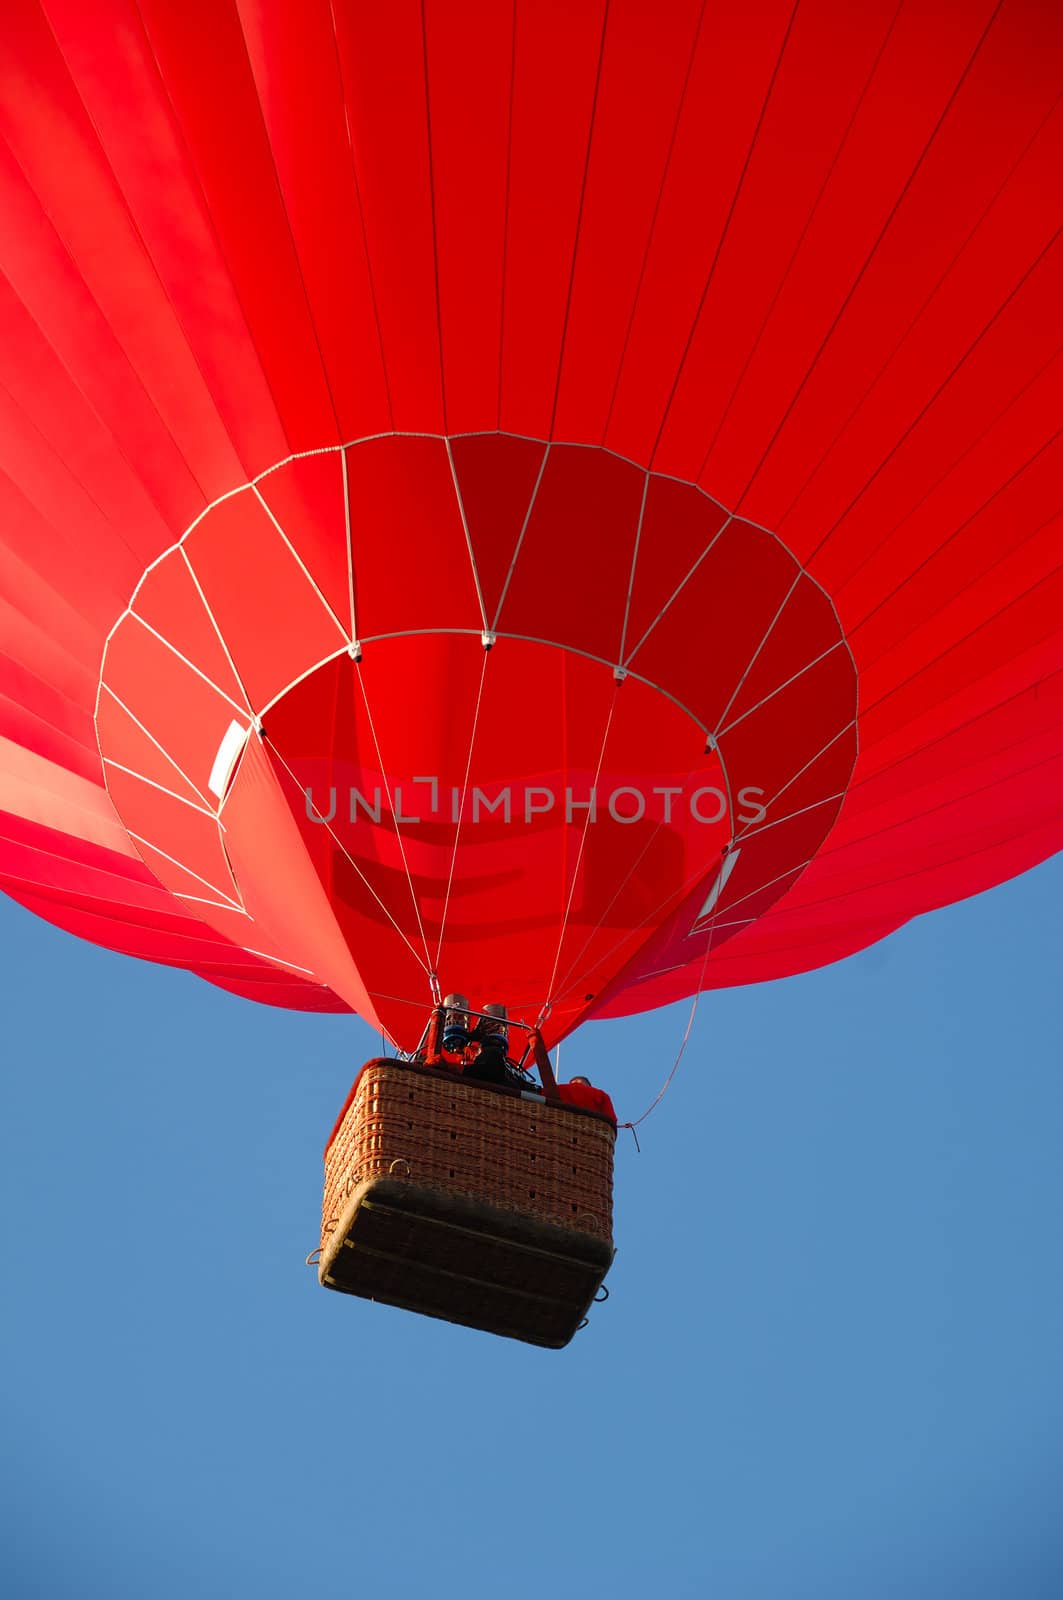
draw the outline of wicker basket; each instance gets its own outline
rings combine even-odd
[[[328,1287],[555,1349],[567,1344],[582,1321],[613,1259],[611,1221],[614,1126],[603,1117],[523,1092],[465,1081],[457,1074],[379,1058],[365,1065],[326,1152],[319,1280]]]

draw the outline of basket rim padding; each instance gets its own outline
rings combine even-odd
[[[615,1130],[618,1126],[611,1118],[590,1108],[550,1100],[538,1090],[525,1090],[509,1085],[498,1085],[466,1077],[455,1068],[430,1066],[419,1062],[410,1062],[387,1056],[370,1058],[363,1064],[354,1080],[327,1139],[322,1156],[327,1161],[329,1152],[357,1095],[363,1077],[371,1068],[394,1067],[416,1074],[452,1083],[456,1080],[467,1088],[513,1099],[534,1099],[561,1113],[590,1118]]]

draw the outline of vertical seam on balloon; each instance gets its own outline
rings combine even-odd
[[[880,472],[884,472],[885,468],[889,465],[893,458],[901,449],[908,439],[914,432],[930,410],[936,405],[941,396],[945,391],[962,368],[978,346],[983,338],[987,335],[996,322],[997,318],[1001,316],[1007,308],[1015,295],[1032,272],[1040,264],[1045,255],[1055,243],[1063,232],[1063,229],[1057,229],[1049,243],[1049,245],[1045,245],[1045,249],[1029,269],[1018,284],[997,309],[993,316],[986,325],[970,347],[966,350],[959,361],[945,380],[940,385],[927,402],[921,412],[911,422],[897,441],[897,445],[893,446],[893,450],[889,454],[876,468],[860,491],[860,494],[856,494],[842,513],[826,532],[820,540],[808,559],[811,563],[815,559],[816,555],[820,555],[820,553],[823,548],[837,531],[848,516],[868,491],[871,487],[872,483],[876,482],[876,478],[879,477]],[[909,517],[913,517],[919,507],[926,501],[936,488],[946,481],[949,476],[964,458],[965,454],[970,454],[970,447],[969,450],[965,451],[951,464],[932,487],[922,497],[921,501],[917,501],[917,504],[906,512],[905,517],[901,517],[899,522],[895,523],[888,533],[882,538],[874,549],[869,552],[868,557],[855,568],[845,581],[845,584],[850,584],[856,576],[861,573],[871,560],[879,554],[879,550],[893,538],[893,534],[897,533],[897,530],[907,522]],[[1041,446],[1027,461],[1023,462],[1023,466],[1017,468],[1017,472],[1014,472],[1007,482],[1000,485],[988,497],[978,511],[970,517],[951,533],[941,548],[945,550],[945,544],[951,544],[951,541],[971,522],[973,522],[973,517],[977,517],[983,509],[997,498],[997,494],[1004,493],[1005,488],[1009,488],[1015,480],[1015,478],[1020,477],[1021,473],[1025,471],[1031,461],[1036,461],[1038,455],[1051,446],[1059,436],[1058,431],[1051,435]],[[987,432],[993,428],[1010,409],[1013,399],[993,420],[986,431]],[[892,590],[892,594],[888,595],[884,600],[880,600],[879,605],[876,610],[889,601],[893,594],[897,594],[897,590]],[[869,620],[865,618],[855,626],[857,627],[863,627],[863,623]],[[1052,360],[1054,360],[1061,351],[1057,349],[1053,355]],[[1051,361],[1046,365],[1052,365]],[[901,583],[899,587],[904,587]],[[870,615],[875,613],[867,613]],[[1041,374],[1036,375],[1041,377]],[[925,562],[921,564],[926,565]]]
[[[1012,297],[1011,295],[998,310],[991,322],[987,324],[983,332],[948,376],[907,430],[894,448],[867,482],[862,490],[853,500],[824,536],[815,550],[811,553],[810,560],[815,558],[855,507],[862,496],[885,468],[939,398],[942,393],[969,357],[982,337],[989,331],[996,319],[1004,310]],[[949,536],[938,549],[943,549],[967,527],[1001,494],[1007,490],[1011,485],[1030,465],[1034,461],[1059,438],[1060,434],[1059,430],[1044,441],[1037,451],[1020,466],[1004,484],[998,486],[987,498],[980,507],[960,524]],[[951,473],[969,451],[965,451],[942,475],[915,506],[910,509],[894,526],[853,572],[846,581],[846,587],[862,571],[899,529],[920,507],[934,490],[947,480]],[[887,595],[874,609],[877,610],[887,603],[899,589],[905,587],[903,582]],[[986,432],[990,431],[1007,412],[1014,400],[993,420]],[[856,627],[862,626],[874,612],[874,610],[866,615]],[[1053,238],[1052,245],[1063,233],[1063,229],[1059,229]],[[916,571],[920,570],[927,564],[925,560]],[[1058,348],[1052,359],[1059,354]],[[1041,258],[1032,265],[1037,266]],[[905,582],[913,575],[909,574]]]
[[[347,565],[352,644],[357,645],[358,637],[356,618],[353,544],[351,522],[350,491],[346,448],[341,448],[340,455],[342,478]]]
[[[553,1001],[553,991],[579,876],[591,819],[591,812],[589,808],[584,821],[580,843],[569,886],[556,953],[540,1016],[541,1020]],[[599,755],[591,788],[591,794],[595,796],[618,698],[619,685],[614,683]]]
[[[828,741],[793,774],[764,804],[765,811],[777,802],[781,796],[809,770],[841,739],[849,732],[856,729],[857,723],[855,715],[835,732]],[[741,834],[741,838],[751,837],[750,833]]]
[[[618,664],[623,663],[629,618],[642,532],[650,478],[650,474],[647,469],[644,473],[643,489],[636,529],[625,602],[620,641],[617,657]]]
[[[490,629],[492,633],[496,632],[503,607],[536,502],[539,490],[552,446],[550,442],[544,442],[543,455],[511,560],[506,575]]]
[[[650,221],[645,246],[614,378],[612,392],[601,435],[602,448],[608,434],[621,385],[628,352],[651,253],[661,206],[667,184],[694,66],[700,44],[706,8],[707,0],[701,0],[698,20],[680,94],[656,199]]]
[[[997,622],[999,618],[1026,600],[1041,587],[1056,578],[1063,570],[1062,564],[1042,577],[1003,607],[979,623],[937,655],[925,663],[907,678],[896,684],[864,709],[863,716],[868,715],[967,643],[986,628]],[[977,679],[965,681],[959,688],[968,691],[998,670],[1001,664],[997,663],[990,672]]]
[[[410,940],[374,888],[331,825],[330,821],[322,817],[320,820],[365,887],[381,909],[402,941],[406,945],[417,964],[422,967],[427,976],[429,969],[422,960]],[[305,793],[274,740],[269,739],[269,750],[280,763],[300,792]]]
[[[694,315],[649,457],[651,469],[657,454],[707,300],[745,182],[781,69],[801,0],[795,0],[792,8],[765,95],[709,269],[705,284]]]
[[[745,360],[735,381],[696,476],[698,481],[704,475],[710,458],[762,340],[765,332],[810,230],[880,65],[906,0],[900,0],[887,28],[848,122],[835,149],[820,187],[767,308],[757,333],[749,348]]]
[[[1007,188],[1014,175],[1063,99],[1062,93],[1053,104],[1016,159],[952,258],[894,346],[791,500],[777,520],[780,527],[785,523],[818,475],[828,459],[879,383],[941,290]],[[856,501],[854,500],[809,556],[810,563],[829,540]],[[977,344],[977,339],[944,382],[942,389],[949,382]],[[1006,300],[993,316],[993,322],[1007,304]],[[957,460],[962,460],[972,447],[968,447]],[[1024,282],[1032,267],[1024,275],[1017,288]],[[916,425],[925,412],[925,408],[912,425]],[[937,397],[937,392],[927,404],[932,405]],[[991,321],[981,332],[986,333]]]
[[[476,562],[474,549],[456,469],[450,441],[447,437],[444,441],[452,483],[462,524],[467,549],[470,561],[484,632],[488,634],[489,628],[482,588]]]
[[[424,948],[426,973],[431,973],[431,959],[416,892],[405,849],[405,842],[399,825],[392,793],[387,787],[387,774],[369,702],[361,662],[356,662],[356,671],[363,698],[381,774],[384,780],[396,838],[407,879],[414,911]]]
[[[970,860],[973,855],[981,855],[1026,837],[1027,829],[1021,829],[1015,832],[1005,832],[987,845],[980,845],[976,851],[966,850],[945,860],[940,858],[903,872],[890,870],[887,876],[862,885],[858,892],[862,897],[887,884],[891,885],[904,880],[941,872],[959,863]],[[806,900],[801,907],[802,911],[834,903],[840,900],[853,900],[853,891],[850,890]],[[919,915],[919,911],[912,911],[911,917]]]
[[[852,637],[886,606],[969,527],[983,516],[1000,496],[1004,495],[1035,463],[1063,437],[1063,430],[1058,430],[969,515],[932,553],[906,574],[903,582],[897,585],[850,629]],[[1014,557],[1023,548],[1061,516],[1060,508],[1054,508],[1048,516],[1018,539],[1010,549],[998,555],[996,559],[961,586],[950,589],[942,610],[974,589],[984,584],[991,574]],[[878,656],[863,659],[863,669],[867,672],[924,624],[926,618],[921,616],[917,623],[905,631],[892,636],[888,645]]]
[[[41,7],[42,18],[52,38],[59,56],[63,63],[71,87],[77,98],[83,114],[94,134],[101,159],[105,164],[129,226],[140,246],[143,256],[164,300],[169,308],[171,315],[192,363],[198,374],[204,390],[209,396],[210,388],[198,359],[192,347],[177,309],[157,267],[156,263],[140,228],[105,146],[101,132],[85,101],[69,62],[52,22]],[[124,347],[115,336],[115,341],[142,391],[165,432],[172,442],[175,452],[184,464],[190,479],[202,496],[205,492],[183,449],[179,444],[170,426],[166,421]],[[67,257],[73,263],[73,259],[50,216],[45,212],[49,222]],[[143,483],[142,479],[126,456],[124,451],[115,439],[116,447],[122,459],[126,461],[138,482]],[[109,427],[88,400],[87,396],[82,395],[88,405],[109,434],[114,438]],[[233,442],[229,439],[235,459],[243,466],[243,462]],[[91,299],[105,321],[104,313],[95,296],[91,295]],[[147,39],[146,29],[141,18],[142,31]],[[135,8],[139,14],[139,3],[135,0]],[[79,393],[83,393],[78,385],[74,384]],[[152,61],[156,59],[152,50]],[[21,173],[22,168],[15,159]]]
[[[506,296],[508,265],[513,133],[515,94],[517,11],[517,0],[512,0],[512,12],[509,110],[508,114],[505,187],[504,198],[504,222],[502,244],[501,283],[499,318],[498,376],[496,406],[496,428],[501,430],[502,395],[504,366],[506,319]]]
[[[112,627],[111,635],[129,610],[148,574],[189,537],[211,512],[226,501],[254,487],[264,479],[294,462],[341,451],[345,452],[363,444],[389,439],[413,439],[446,442],[446,436],[436,432],[393,429],[354,437],[341,443],[292,452],[241,483],[220,493],[196,515],[176,540],[144,567],[130,601]],[[584,441],[552,441],[530,434],[499,433],[494,429],[462,431],[454,435],[455,439],[504,437],[541,445],[547,454],[553,447],[575,450],[597,450],[641,472],[647,472],[645,464],[609,446],[600,446]],[[698,483],[665,471],[653,470],[651,476],[687,489],[726,514],[726,508]],[[737,517],[737,512],[728,514],[776,541],[791,559],[797,559],[779,535],[750,516]],[[829,596],[817,579],[803,567],[811,580],[829,601]],[[516,554],[510,564],[511,577]],[[700,555],[691,572],[701,561]]]
[[[329,0],[329,11],[334,52],[343,108],[352,183],[357,207],[370,296],[377,336],[380,362],[388,414],[389,423],[394,429],[394,415],[383,335],[363,204],[351,130],[349,108],[338,36],[335,0]]]
[[[271,522],[300,568],[317,598],[344,639],[350,644],[350,637],[292,542],[258,488],[257,484],[252,483],[252,490]]]
[[[736,683],[730,698],[716,719],[717,728],[722,730],[726,725],[725,719],[739,695],[751,672],[804,576],[804,570],[799,566],[789,588],[746,666]]]
[[[461,797],[455,830],[454,842],[440,923],[440,931],[433,971],[438,974],[441,966],[445,932],[460,840],[464,809],[476,736],[479,722],[489,652],[483,651],[480,680],[474,710]]]
[[[744,843],[754,836],[754,832],[765,832],[773,826],[821,806],[845,799],[845,790],[782,818],[776,819],[764,827],[753,831],[741,832],[736,829],[730,781],[724,759],[723,747],[716,750],[727,787],[730,822],[730,837],[725,853],[737,844]],[[652,912],[610,949],[601,960],[600,965],[605,965],[632,935],[656,919],[664,907],[678,897],[677,906],[695,884],[705,877],[707,868],[699,868],[697,872],[688,876],[680,887],[664,898]],[[796,867],[789,867],[782,873],[748,891],[736,900],[728,900],[726,907],[728,913],[744,901],[792,875],[796,884],[798,877],[808,868],[815,855]],[[767,803],[770,807],[807,770],[812,766],[848,731],[855,729],[855,719],[852,719],[829,740]],[[578,987],[574,979],[570,980],[576,962],[573,962],[562,981],[557,998],[559,1003],[572,988]],[[617,981],[623,971],[635,961],[640,951],[648,941],[644,940],[609,980],[610,987]],[[637,867],[642,857],[641,853],[621,886],[620,893]],[[719,902],[713,920],[714,927],[725,907]],[[576,957],[577,962],[590,942],[589,938]],[[679,962],[674,970],[688,966],[691,962]],[[615,897],[603,914],[603,918],[615,901]],[[657,832],[663,824],[658,824]]]
[[[570,986],[574,986],[573,975],[578,964],[610,912],[621,896],[665,824],[662,820],[657,823],[610,899],[602,911],[598,922],[574,956],[564,974],[558,981],[557,987],[558,997],[563,998]]]
[[[727,512],[725,519],[652,622],[621,665],[626,669],[663,618],[674,602],[690,581],[720,539],[735,520],[735,512]]]
[[[142,555],[129,544],[121,530],[97,503],[85,484],[71,471],[55,446],[18,398],[4,383],[0,387],[33,432],[43,443],[50,457],[90,505],[135,563],[143,559]],[[50,350],[75,391],[80,397],[87,409],[114,444],[116,452],[136,479],[140,481],[111,430],[70,372],[51,339],[5,275],[5,281]],[[19,494],[41,520],[50,527],[55,528],[54,520],[19,481],[12,477],[11,481]],[[158,508],[148,494],[148,498],[157,513]],[[60,239],[60,245],[69,259]],[[160,512],[160,521],[164,521]]]
[[[114,690],[101,678],[97,696],[97,703],[94,721],[98,718],[100,692],[105,690],[121,709],[161,754],[193,791],[198,794],[213,815],[214,811],[207,797],[181,766]],[[100,749],[101,764],[109,760]]]
[[[639,931],[655,921],[671,900],[678,900],[674,910],[700,885],[704,886],[710,871],[718,862],[714,861],[688,876],[680,886],[658,904],[640,923],[613,946],[603,959],[606,963]],[[790,868],[727,904],[728,911],[748,899],[792,875],[798,876],[805,871],[813,858]],[[697,931],[701,935],[707,935],[707,948],[702,957],[701,974],[703,978],[717,927],[730,925],[721,921],[723,906],[718,901],[708,921],[708,925]],[[610,990],[619,983],[653,938],[652,929],[648,938],[643,940],[621,964],[609,981]],[[650,975],[659,976],[667,972],[691,968],[699,958],[693,952],[688,958]],[[569,988],[579,988],[575,980]]]
[[[183,148],[192,185],[198,194],[205,224],[212,237],[242,319],[249,346],[273,408],[274,417],[281,433],[287,435],[279,404],[256,339],[252,331],[250,318],[234,277],[231,264],[222,243],[200,174],[185,136],[141,10],[140,0],[132,0],[132,5],[140,25],[147,48],[154,63],[160,89],[168,108],[175,139]],[[240,452],[226,430],[235,456],[240,460]]]
[[[321,374],[338,439],[341,435],[340,422],[327,364],[303,271],[303,267],[274,152],[273,141],[268,126],[242,17],[238,5],[234,11],[250,82],[253,88],[262,133],[269,158],[269,163],[291,250],[291,257],[300,286],[307,321],[317,353]]]
[[[574,957],[558,985],[558,1000],[563,999],[570,989],[578,987],[573,976],[577,965],[603,925],[606,917],[633,877],[643,859],[666,824],[663,817],[656,825],[611,898],[600,914],[599,920]],[[714,751],[725,787],[725,797],[729,822],[727,851],[735,844],[735,816],[732,786],[722,749],[718,748]],[[625,939],[653,918],[646,918],[641,922],[613,947],[602,961],[607,961],[623,944]],[[679,891],[674,891],[657,907],[658,912],[676,892],[683,894],[692,880],[688,878]],[[684,788],[695,775],[695,769],[689,769],[684,780]],[[700,878],[708,869],[700,866],[693,876],[694,881]],[[635,950],[629,960],[634,960],[639,950]]]
[[[568,285],[557,363],[557,370],[549,430],[552,439],[554,433],[559,402],[565,353],[580,241],[580,235],[590,167],[598,100],[602,74],[611,0],[605,0],[594,87],[588,125],[587,140],[573,242]]]
[[[247,708],[241,705],[224,691],[203,671],[198,667],[163,635],[137,612],[131,608],[128,615],[154,636],[176,657],[180,660],[230,705],[242,715],[246,715]]]
[[[997,0],[997,4],[931,132],[930,136],[905,182],[866,258],[829,327],[799,386],[793,394],[743,490],[736,500],[736,509],[740,508],[800,399],[810,378],[846,312],[906,196],[915,180],[977,58],[1003,4],[1003,0]]]
[[[210,889],[224,901],[230,898],[217,885],[192,869],[150,840],[127,828],[127,835],[139,845],[143,845]],[[234,904],[232,909],[243,909]],[[150,863],[145,862],[151,871]],[[166,890],[171,894],[175,891]]]
[[[439,365],[440,394],[444,436],[447,431],[447,405],[439,266],[438,231],[436,209],[436,200],[428,62],[427,28],[425,0],[421,0],[422,55],[429,185],[436,312],[436,325]]]
[[[839,638],[800,668],[725,727],[721,728],[717,737],[722,737],[731,732],[748,718],[756,713],[777,696],[835,652],[845,646],[845,638]]]
[[[839,600],[848,587],[898,531],[918,513],[931,497],[948,479],[961,463],[977,450],[1014,407],[1057,361],[1063,351],[1063,346],[1057,346],[1048,358],[1011,397],[1003,408],[933,482],[910,508],[892,524],[838,588],[836,592]],[[946,544],[956,537],[973,518],[968,517],[949,537]],[[994,496],[990,495],[983,502],[979,512],[989,505]],[[1045,445],[1051,444],[1058,435],[1052,435]],[[867,616],[854,627],[861,627]]]
[[[206,805],[201,805],[126,765],[106,755],[103,759],[104,766],[109,767],[133,777],[138,781],[155,789],[213,821],[217,821],[217,813]]]
[[[711,861],[687,876],[679,887],[673,890],[646,916],[611,947],[600,960],[599,966],[606,966],[621,949],[638,933],[656,920],[671,900],[676,902],[674,910],[690,895],[697,886],[705,881],[713,867],[718,867],[720,852],[716,851]],[[652,938],[655,930],[651,928],[649,935],[639,943],[608,980],[607,987],[611,988],[638,957]],[[559,990],[556,1003],[561,1003],[567,994],[579,986],[574,978],[564,990]],[[698,959],[693,954],[688,962],[679,962],[679,966],[688,966]],[[718,910],[712,920],[715,925]],[[585,981],[587,974],[579,975]]]
[[[1022,767],[1009,766],[1007,771],[972,789],[965,789],[962,793],[954,794],[932,806],[922,807],[884,826],[876,826],[863,834],[854,832],[841,844],[835,844],[831,851],[823,851],[823,859],[835,858],[854,847],[866,845],[871,837],[877,838],[890,832],[924,822],[926,818],[958,806],[965,806],[976,797],[984,795],[1001,786],[1014,784],[1015,780],[1042,770],[1047,763],[1043,760],[1035,760]],[[1017,749],[1031,740],[1019,740],[1009,749]],[[1055,755],[1050,761],[1062,761],[1063,756]],[[1044,738],[1043,730],[1035,737]]]
[[[74,392],[112,445],[116,453],[144,495],[161,524],[165,526],[165,515],[128,457],[124,448],[108,422],[74,376],[53,340],[10,279],[5,277],[11,292],[42,339]],[[86,484],[71,471],[52,440],[14,392],[5,384],[0,386],[14,408],[45,447],[48,454],[107,526],[108,531],[136,563],[143,559],[142,553],[129,544],[121,529],[98,503]],[[114,347],[121,353],[122,359],[185,465],[184,458],[121,342],[114,336]],[[12,482],[20,495],[42,520],[51,527],[55,526],[53,519],[17,479],[12,477]],[[72,262],[69,251],[45,211],[45,216],[67,261]],[[102,320],[105,315],[94,297],[89,295]]]
[[[234,677],[244,697],[248,714],[254,716],[247,690],[195,570],[183,541],[177,548],[190,575],[212,627],[220,643]]]
[[[1035,691],[1045,682],[1063,675],[1063,667],[1006,696],[981,712],[950,728],[946,734],[930,739],[857,779],[850,787],[850,793],[854,795],[863,787],[912,760],[916,760],[937,745],[971,729],[978,723],[991,717]],[[963,766],[952,771],[963,771]]]

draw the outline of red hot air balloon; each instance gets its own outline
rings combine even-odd
[[[728,5],[401,0],[385,6],[278,0],[10,0],[0,81],[0,538],[4,597],[0,694],[0,871],[6,891],[54,923],[111,948],[190,969],[241,995],[307,1010],[355,1010],[410,1049],[434,995],[462,989],[559,1038],[582,1020],[654,1007],[700,989],[794,974],[859,950],[916,914],[982,889],[1045,858],[1063,838],[1063,573],[1059,553],[1063,13],[1039,0]]]

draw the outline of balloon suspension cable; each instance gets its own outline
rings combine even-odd
[[[646,1120],[661,1102],[675,1077],[690,1039],[702,992],[706,967],[711,953],[718,910],[709,925],[707,942],[700,969],[697,989],[694,994],[686,1026],[672,1065],[654,1100],[638,1118],[621,1123],[617,1126],[631,1130],[637,1152],[642,1152],[636,1130],[638,1126]]]
[[[474,750],[482,706],[489,647],[485,645],[479,684],[470,731],[461,797],[455,828],[454,839],[440,924],[435,963],[437,970],[441,962],[448,915],[454,881],[466,799],[468,791]],[[437,1004],[439,998],[434,994]]]
[[[388,788],[387,793],[394,832],[407,882],[419,935],[424,951],[424,968],[430,976],[434,970],[414,879],[406,853],[405,840],[399,823],[399,810],[393,792]],[[360,688],[377,760],[382,776],[386,779],[386,770],[379,739],[369,701],[365,678],[360,662],[356,662],[358,683]]]
[[[363,885],[380,907],[388,921],[410,952],[414,960],[429,974],[431,970],[426,960],[423,960],[412,943],[361,869],[357,861],[350,853],[328,819],[321,817],[320,821]],[[301,787],[297,777],[274,741],[269,740],[271,753],[283,768],[297,789]],[[426,958],[429,953],[425,944]]]

